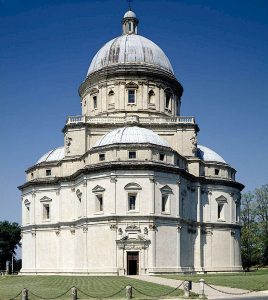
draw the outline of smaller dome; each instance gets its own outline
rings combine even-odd
[[[226,162],[221,156],[211,149],[207,147],[200,145],[198,145],[197,148],[197,155],[201,160],[206,161],[210,161],[217,162],[226,163]]]
[[[124,17],[122,18],[137,18],[135,13],[133,11],[129,10],[124,14]]]
[[[160,136],[151,130],[135,126],[133,127],[125,127],[116,129],[108,133],[101,138],[94,144],[93,148],[103,146],[115,144],[152,144],[160,146],[169,147],[170,147]]]
[[[59,147],[52,150],[43,155],[37,162],[36,164],[42,163],[43,162],[58,161],[63,159],[64,157],[64,147],[62,146],[63,147]]]

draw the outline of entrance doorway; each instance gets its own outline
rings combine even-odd
[[[130,275],[138,275],[139,273],[139,252],[127,252],[127,274]]]

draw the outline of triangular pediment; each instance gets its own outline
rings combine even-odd
[[[142,189],[140,185],[136,183],[129,183],[123,188],[126,190],[141,190]]]
[[[52,199],[46,196],[45,196],[41,198],[40,201],[41,202],[48,202],[52,201]]]
[[[161,188],[160,189],[161,193],[165,193],[169,194],[173,193],[172,189],[167,185],[166,185]]]
[[[227,198],[226,198],[222,195],[217,198],[216,199],[217,202],[220,203],[218,202],[222,203],[226,203],[227,202]]]
[[[99,185],[95,186],[92,190],[92,192],[96,193],[97,192],[104,192],[105,190],[105,188],[104,188]]]

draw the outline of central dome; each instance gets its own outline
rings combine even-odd
[[[160,68],[170,73],[174,74],[170,61],[160,47],[158,46],[150,40],[142,36],[135,34],[129,35],[123,35],[112,40],[106,43],[97,53],[94,57],[89,67],[87,75],[88,75],[98,70],[108,66],[119,64],[138,63],[136,64],[148,65]]]
[[[146,65],[159,68],[172,74],[174,74],[170,61],[160,47],[158,46],[150,40],[137,34],[138,19],[133,11],[129,10],[124,16],[122,21],[123,27],[123,35],[115,38],[108,42],[97,52],[92,61],[88,70],[87,76],[92,73],[103,68],[110,66],[122,64],[124,65],[129,64],[135,64]]]

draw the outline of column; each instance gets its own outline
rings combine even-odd
[[[114,184],[112,186],[113,190],[112,192],[113,198],[111,197],[113,200],[113,207],[111,209],[111,214],[116,214],[116,203],[117,193],[116,188],[117,176],[115,174],[111,174],[110,178],[110,182]]]
[[[177,268],[180,269],[181,269],[181,242],[180,244],[181,237],[181,233],[182,225],[181,227],[178,223],[177,230]]]
[[[84,178],[83,187],[83,193],[84,197],[81,199],[84,199],[83,204],[83,212],[82,216],[85,218],[86,218],[88,214],[87,209],[88,198],[87,191],[87,180],[88,179]]]
[[[149,253],[149,267],[151,272],[154,272],[154,268],[156,267],[156,228],[157,230],[156,225],[152,224],[150,224],[149,227],[149,234],[151,242],[151,243],[149,247],[151,248]]]
[[[37,261],[36,254],[36,230],[34,229],[33,228],[31,232],[32,234],[33,241],[32,243],[33,247],[32,251],[33,259],[33,264],[34,270],[36,273],[36,259]],[[36,194],[33,190],[32,195],[32,199],[34,204],[34,208],[33,223],[35,226],[36,222],[36,218],[35,220],[36,212]],[[28,250],[29,252],[29,249],[22,249],[23,252]],[[28,255],[28,260],[29,258],[29,253]]]
[[[149,180],[151,185],[151,195],[150,208],[149,213],[151,214],[155,214],[155,178],[156,177],[152,176],[150,178],[149,176]]]
[[[180,175],[177,179],[176,184],[177,182],[177,191],[175,196],[176,198],[176,217],[180,218],[181,217],[180,214],[180,188],[181,180]]]
[[[202,209],[201,196],[201,189],[199,184],[196,188],[197,194],[197,204],[196,219],[197,223],[196,234],[195,244],[194,253],[194,267],[197,271],[201,271],[202,269],[202,260],[203,255],[202,246],[202,236],[201,230],[202,222],[201,213]]]

